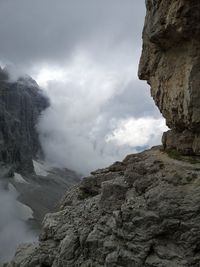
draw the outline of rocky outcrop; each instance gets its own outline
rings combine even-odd
[[[21,246],[17,251],[15,257],[11,263],[3,266],[8,267],[104,267],[199,267],[200,257],[200,156],[183,156],[183,154],[200,154],[200,104],[200,93],[199,89],[200,81],[200,44],[199,40],[200,28],[200,0],[155,0],[157,1],[147,0],[147,12],[143,36],[143,51],[140,63],[139,74],[140,78],[148,81],[151,86],[152,95],[157,105],[164,116],[171,130],[163,135],[163,141],[164,149],[169,149],[166,153],[160,146],[139,154],[129,155],[121,162],[117,162],[105,169],[95,171],[90,176],[83,179],[80,184],[67,192],[61,203],[60,208],[56,213],[47,214],[43,223],[43,229],[38,243]]]
[[[118,162],[105,169],[96,171],[90,176],[83,179],[79,186],[76,186],[66,194],[62,201],[60,209],[55,213],[46,215],[39,244],[25,245],[19,248],[13,261],[7,267],[38,267],[46,266],[50,267],[101,266],[114,267],[118,266],[131,267],[186,267],[199,266],[200,254],[200,186],[200,163],[193,164],[184,160],[180,161],[171,158],[158,147],[140,154],[130,155],[125,158],[123,162]]]
[[[28,76],[20,78],[16,81],[10,81],[9,75],[5,69],[4,70],[0,69],[0,161],[12,165],[17,171],[24,172],[29,172],[33,171],[32,159],[37,158],[38,154],[41,154],[42,152],[37,131],[36,130],[36,124],[40,114],[49,104],[48,100],[42,93],[36,82]]]
[[[175,148],[179,151],[185,154],[200,154],[200,60],[200,4],[199,0],[170,0],[166,1],[162,0],[146,0],[147,12],[143,36],[143,49],[142,56],[140,61],[139,74],[140,79],[147,80],[151,87],[151,93],[156,103],[166,120],[168,127],[173,130],[164,134],[163,141],[164,147],[168,149]]]

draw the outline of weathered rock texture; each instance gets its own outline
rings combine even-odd
[[[36,130],[36,124],[41,111],[45,109],[48,105],[48,99],[42,95],[41,91],[35,81],[29,77],[21,78],[14,82],[10,81],[8,73],[4,70],[0,69],[0,161],[14,166],[17,171],[33,171],[32,159],[37,158],[37,154],[41,153],[41,148],[37,131]]]
[[[60,210],[55,213],[46,215],[43,230],[40,236],[40,244],[26,245],[18,249],[15,259],[6,267],[40,267],[44,266],[53,267],[94,267],[99,266],[118,267],[199,267],[200,258],[200,163],[194,164],[171,159],[157,148],[138,154],[127,156],[123,162],[118,162],[105,169],[96,171],[89,177],[83,179],[79,186],[75,186],[63,199]]]
[[[147,80],[151,87],[151,93],[156,103],[166,120],[168,126],[173,131],[166,132],[163,138],[163,143],[166,148],[175,148],[186,154],[191,154],[193,153],[200,154],[200,0],[155,0],[157,1],[146,0],[147,12],[143,34],[143,50],[139,70],[139,75],[140,79]]]
[[[55,213],[46,215],[39,243],[32,245],[25,245],[19,248],[13,261],[5,266],[14,267],[123,267],[200,267],[200,157],[181,158],[175,154],[179,160],[170,157],[158,148],[155,148],[142,153],[128,156],[121,162],[117,162],[108,168],[94,172],[90,177],[84,178],[80,184],[69,191],[63,199],[59,210]],[[200,41],[200,0],[147,0],[147,13],[143,37],[144,41],[142,58],[140,63],[139,76],[150,83],[152,94],[156,103],[166,119],[168,126],[172,129],[162,137],[165,148],[175,148],[185,154],[200,153],[200,87]]]

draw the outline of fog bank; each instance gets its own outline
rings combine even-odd
[[[15,252],[17,247],[22,243],[31,242],[36,240],[36,236],[28,227],[24,220],[22,219],[26,217],[25,211],[25,207],[17,201],[17,193],[13,186],[10,184],[8,189],[6,190],[4,185],[0,182],[0,263],[10,260],[13,256]]]
[[[120,56],[120,52],[117,50],[117,56],[111,59],[111,63],[107,62],[103,64],[93,60],[88,53],[80,52],[76,54],[72,60],[61,69],[48,67],[42,69],[36,78],[38,82],[44,89],[50,99],[51,105],[41,116],[38,126],[41,142],[46,156],[46,160],[60,167],[67,167],[84,174],[87,174],[94,169],[104,167],[116,160],[121,160],[129,153],[134,153],[148,147],[160,143],[162,133],[166,128],[165,123],[158,111],[154,106],[153,100],[150,97],[149,89],[146,84],[138,81],[136,75],[136,69],[135,64],[131,64],[125,53]]]

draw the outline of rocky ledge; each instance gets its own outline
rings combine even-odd
[[[98,266],[117,267],[121,266],[128,267],[162,267],[186,267],[199,266],[200,258],[200,167],[199,158],[195,158],[195,162],[191,162],[191,158],[175,159],[176,154],[170,157],[158,147],[142,153],[127,156],[122,162],[117,162],[105,169],[94,171],[91,176],[84,178],[80,184],[69,191],[63,199],[59,210],[55,213],[46,215],[39,244],[21,246],[16,253],[15,259],[5,267],[59,267],[72,267],[76,266],[89,267]]]
[[[164,134],[163,141],[163,146],[169,149],[174,148],[184,154],[200,154],[200,61],[200,0],[155,0],[157,1],[146,0],[147,12],[143,34],[143,49],[142,56],[140,61],[139,74],[140,79],[147,80],[151,87],[151,92],[156,104],[166,119],[167,125],[172,130]]]

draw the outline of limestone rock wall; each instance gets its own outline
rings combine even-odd
[[[200,133],[200,0],[155,0],[157,1],[146,0],[147,11],[143,35],[143,49],[139,69],[139,78],[148,81],[151,87],[151,93],[158,108],[166,119],[167,126],[174,131],[165,134],[163,140],[164,145],[168,148],[176,148],[184,153],[200,153],[199,137]],[[183,139],[185,143],[182,147]]]

